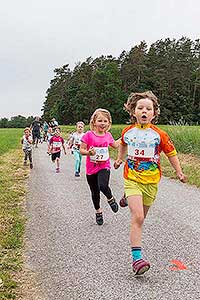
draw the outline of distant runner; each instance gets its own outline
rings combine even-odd
[[[35,119],[31,125],[33,140],[33,145],[34,143],[36,148],[38,147],[38,143],[40,139],[40,131],[42,126],[40,121],[40,117],[35,117]]]

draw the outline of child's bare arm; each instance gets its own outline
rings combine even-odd
[[[87,144],[86,144],[82,142],[80,146],[80,152],[82,155],[86,155],[91,156],[95,155],[95,153],[96,153],[94,148],[92,147],[89,148],[89,150],[87,150]]]
[[[185,183],[187,180],[186,175],[182,172],[182,168],[181,168],[179,160],[177,156],[177,155],[169,157],[168,158],[173,168],[175,169],[177,177],[178,177],[180,181]]]
[[[30,135],[28,138],[28,141],[31,145],[32,143],[32,139]]]
[[[119,139],[115,140],[113,144],[111,146],[112,148],[117,149],[119,147],[121,139],[121,136]]]
[[[118,150],[118,156],[115,162],[114,163],[114,167],[115,169],[120,168],[118,167],[122,164],[123,160],[124,159],[127,152],[127,145],[124,145],[120,144]]]
[[[62,145],[65,155],[66,155],[66,149],[64,143]]]

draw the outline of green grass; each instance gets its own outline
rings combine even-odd
[[[20,140],[23,134],[23,129],[18,129],[12,128],[4,129],[0,128],[0,156],[5,153],[13,149],[19,148],[21,147],[20,142]]]
[[[16,299],[16,292],[18,285],[18,280],[15,279],[16,274],[22,269],[22,258],[23,238],[25,223],[25,219],[22,207],[26,191],[25,188],[25,181],[28,171],[22,168],[22,164],[23,154],[21,150],[20,138],[22,137],[23,129],[0,129],[0,299]]]

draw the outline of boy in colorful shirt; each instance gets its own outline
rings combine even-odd
[[[61,151],[61,147],[63,148],[65,155],[66,153],[66,148],[65,150],[64,140],[60,135],[60,129],[56,127],[54,136],[52,136],[49,142],[49,146],[48,153],[51,153],[52,161],[55,162],[56,162],[56,173],[59,173],[60,171],[60,161]]]
[[[159,112],[159,106],[157,97],[152,92],[148,91],[143,93],[131,93],[125,106],[126,109],[129,113],[134,124],[130,125],[122,131],[121,143],[119,147],[118,157],[114,165],[115,169],[119,167],[126,154],[127,156],[124,168],[124,180],[125,196],[120,202],[120,206],[129,206],[131,214],[131,229],[130,234],[131,250],[133,261],[132,265],[135,275],[140,275],[147,271],[150,267],[150,263],[143,259],[141,249],[142,225],[150,207],[156,198],[158,183],[161,177],[160,158],[161,150],[166,154],[180,181],[184,182],[186,181],[186,177],[183,173],[178,159],[176,150],[172,142],[166,132],[165,132],[152,124],[156,122]]]

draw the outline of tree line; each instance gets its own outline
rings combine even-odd
[[[44,119],[56,118],[60,124],[74,124],[76,121],[81,120],[88,122],[91,115],[94,110],[99,107],[106,108],[111,112],[114,123],[123,123],[128,121],[128,114],[123,110],[123,105],[127,98],[130,92],[139,91],[151,90],[156,94],[160,101],[161,115],[160,113],[159,124],[179,123],[184,124],[196,124],[200,123],[200,39],[193,41],[185,36],[178,40],[169,38],[157,41],[148,47],[147,43],[143,41],[139,44],[134,46],[130,51],[123,51],[117,58],[110,55],[97,57],[94,60],[91,56],[84,61],[77,64],[72,71],[68,64],[54,70],[55,76],[50,82],[42,110]]]
[[[34,119],[34,117],[32,116],[27,117],[27,118],[23,116],[19,115],[17,116],[11,117],[10,121],[8,118],[1,118],[0,121],[0,128],[21,128],[30,127]]]

